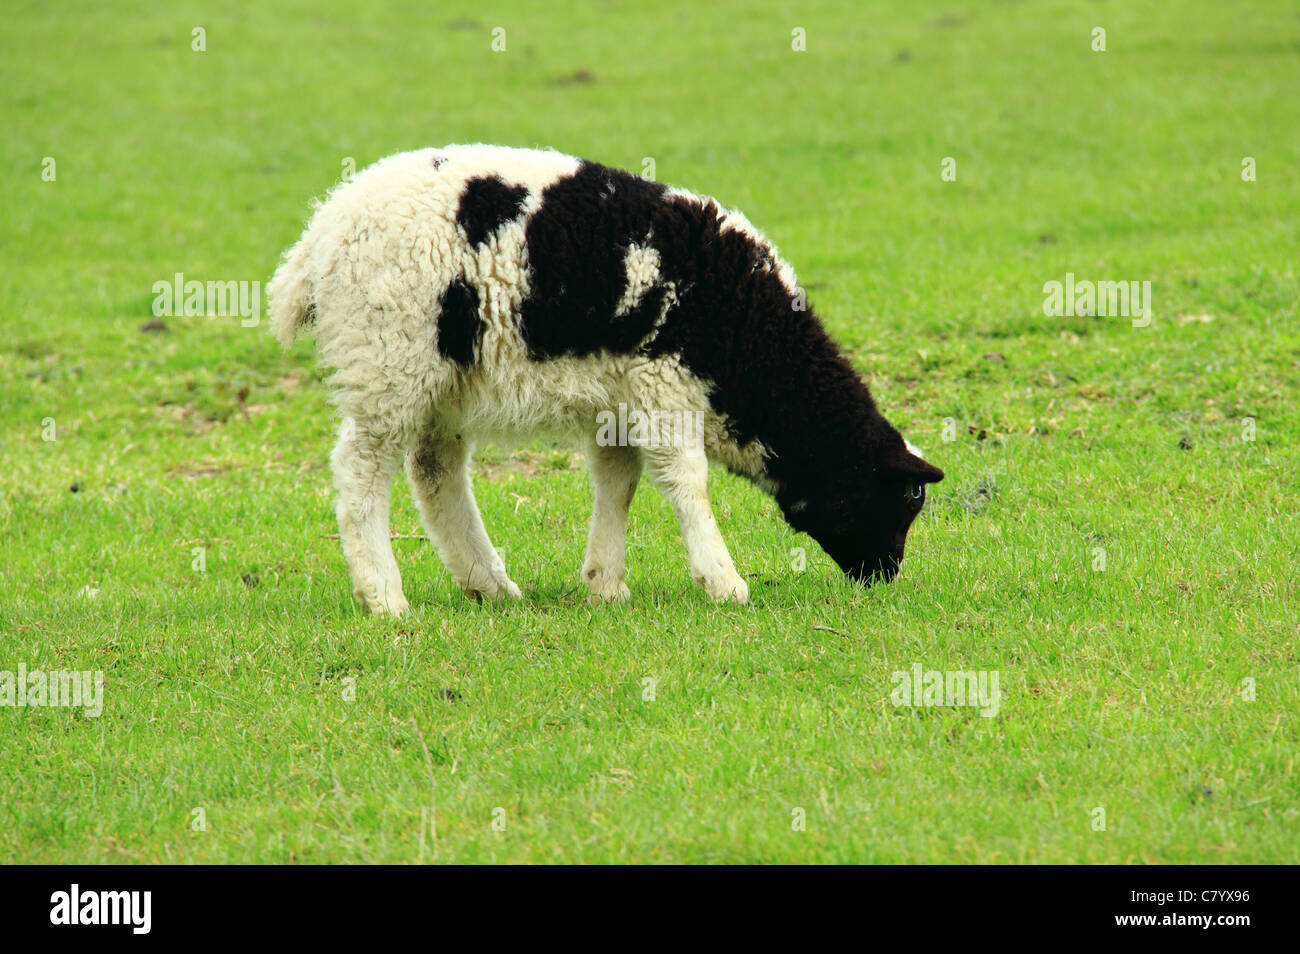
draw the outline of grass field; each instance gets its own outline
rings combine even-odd
[[[0,205],[0,668],[103,670],[104,709],[0,708],[0,860],[43,862],[1294,862],[1300,859],[1300,420],[1299,416],[1300,12],[1293,3],[1160,2],[712,4],[497,5],[404,3],[375,7],[318,0],[288,4],[65,4],[13,3],[0,24],[3,201]],[[526,599],[516,606],[477,605],[460,595],[421,533],[403,476],[395,489],[393,531],[412,612],[400,621],[370,618],[353,602],[334,522],[326,460],[337,425],[307,340],[288,353],[237,317],[163,317],[165,331],[144,331],[159,280],[265,281],[318,196],[343,173],[397,150],[469,140],[552,147],[683,185],[741,209],[778,244],[891,419],[947,473],[912,533],[905,568],[893,586],[857,589],[750,484],[716,472],[715,511],[753,600],[717,608],[693,586],[670,508],[646,483],[633,505],[628,606],[589,609],[579,575],[590,496],[579,456],[549,444],[481,449],[476,486],[485,519]],[[1151,281],[1154,318],[1045,317],[1043,284],[1078,279]],[[892,672],[997,671],[1000,710],[892,705]]]

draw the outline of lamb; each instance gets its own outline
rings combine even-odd
[[[749,599],[709,506],[708,469],[710,460],[744,476],[773,497],[790,526],[811,535],[849,576],[863,583],[894,578],[903,557],[906,534],[925,501],[925,486],[944,477],[882,417],[868,391],[805,302],[791,266],[745,217],[708,198],[556,152],[481,145],[457,145],[390,155],[337,187],[317,208],[301,239],[287,251],[268,289],[272,330],[286,348],[310,325],[343,421],[331,458],[340,536],[356,597],[373,612],[399,615],[409,608],[389,539],[389,497],[392,479],[404,462],[424,529],[465,593],[492,600],[521,597],[484,528],[471,485],[469,462],[475,441],[542,434],[580,440],[595,490],[583,577],[593,602],[626,600],[625,550],[629,508],[644,468],[671,504],[686,542],[692,578],[716,601]]]

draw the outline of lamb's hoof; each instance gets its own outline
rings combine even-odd
[[[624,582],[615,580],[599,579],[588,581],[589,590],[588,603],[591,606],[610,604],[626,603],[630,598],[630,590]]]
[[[369,583],[354,588],[354,595],[371,612],[377,615],[402,616],[409,608],[409,604],[400,587],[384,587],[376,583]]]
[[[522,593],[519,587],[507,577],[503,582],[493,581],[480,585],[462,586],[465,595],[481,604],[484,600],[495,603],[509,600],[522,600]]]
[[[727,577],[719,579],[706,579],[701,581],[701,585],[709,596],[717,603],[733,602],[739,605],[746,605],[749,599],[749,591],[747,583],[740,577],[734,573]]]
[[[595,606],[606,603],[621,603],[629,600],[630,592],[622,577],[598,566],[587,565],[582,568],[582,577],[589,590],[588,605]]]

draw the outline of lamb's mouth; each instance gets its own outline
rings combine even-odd
[[[878,583],[890,583],[898,573],[902,560],[889,556],[847,567],[841,566],[845,573],[866,587]]]
[[[889,583],[897,576],[904,554],[902,545],[881,554],[870,553],[865,555],[859,552],[851,556],[830,550],[827,551],[844,573],[864,586],[868,586],[878,583]]]

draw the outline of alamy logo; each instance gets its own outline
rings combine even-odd
[[[255,327],[260,323],[261,307],[261,284],[257,281],[211,281],[185,280],[183,273],[177,272],[171,281],[161,280],[154,283],[152,289],[154,296],[152,312],[155,317],[241,317],[241,327]]]
[[[891,700],[895,706],[928,707],[932,706],[979,707],[981,717],[995,717],[1000,707],[999,671],[950,671],[924,670],[918,662],[910,671],[895,671],[890,678],[896,685],[891,694]]]
[[[0,671],[0,707],[82,707],[87,717],[99,717],[103,710],[103,671],[95,671],[29,670],[21,662],[16,672],[7,670]]]
[[[1079,317],[1091,316],[1132,318],[1132,327],[1145,327],[1151,324],[1151,281],[1076,281],[1073,272],[1067,272],[1065,282],[1049,281],[1043,285],[1044,302],[1043,311],[1047,317]]]
[[[79,884],[73,883],[69,891],[56,891],[51,896],[50,923],[56,925],[130,925],[134,934],[149,934],[151,927],[151,891],[81,891]]]
[[[619,403],[617,412],[604,410],[595,415],[598,428],[596,439],[598,445],[651,448],[669,447],[682,448],[692,455],[704,452],[704,425],[702,413],[688,410],[669,411],[629,409],[625,403]]]

